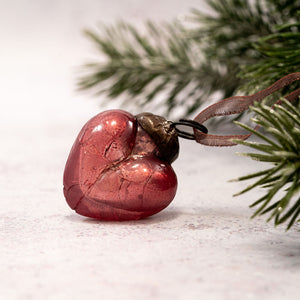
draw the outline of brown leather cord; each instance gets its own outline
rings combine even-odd
[[[205,109],[197,115],[193,120],[201,124],[212,117],[229,115],[242,113],[246,110],[257,101],[260,101],[273,93],[294,82],[300,80],[300,72],[296,72],[285,76],[277,81],[269,87],[252,95],[246,96],[236,96],[225,99],[210,106]],[[237,145],[230,140],[234,139],[240,139],[244,140],[251,136],[253,133],[242,135],[215,135],[207,134],[198,130],[194,127],[194,134],[196,142],[204,145],[211,146],[231,146]],[[285,96],[284,98],[291,102],[297,99],[300,95],[300,88]],[[281,101],[278,101],[277,104],[281,104]],[[256,129],[260,126],[258,126],[254,129]]]

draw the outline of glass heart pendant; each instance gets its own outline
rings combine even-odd
[[[108,110],[97,115],[87,122],[80,132],[70,152],[64,171],[64,195],[69,206],[81,215],[102,220],[118,221],[127,220],[135,220],[147,217],[157,213],[169,205],[175,195],[177,187],[177,177],[170,164],[177,158],[179,150],[178,135],[171,122],[150,113],[144,113],[134,116],[123,110]]]

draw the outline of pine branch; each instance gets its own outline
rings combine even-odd
[[[300,104],[296,109],[289,101],[283,100],[282,105],[275,105],[273,110],[265,105],[257,102],[251,109],[258,115],[254,120],[255,123],[263,127],[264,130],[271,135],[272,140],[244,125],[237,122],[237,124],[253,133],[261,140],[268,143],[251,142],[239,140],[235,140],[236,143],[258,150],[258,153],[243,153],[243,155],[262,162],[267,162],[274,166],[263,171],[241,177],[236,180],[242,181],[256,178],[256,181],[240,192],[235,195],[240,195],[257,187],[261,187],[267,189],[265,195],[252,204],[251,207],[258,207],[252,217],[269,213],[268,221],[274,219],[274,224],[277,225],[288,221],[287,230],[298,220],[300,215]],[[276,197],[280,199],[275,200]]]
[[[239,90],[247,94],[255,92],[268,86],[285,75],[299,71],[300,65],[299,53],[300,49],[300,1],[289,0],[277,1],[267,0],[263,1],[259,0],[255,1],[226,0],[222,1],[214,0],[206,0],[214,13],[210,16],[194,9],[196,23],[201,25],[194,35],[199,38],[206,38],[207,47],[205,49],[206,57],[216,59],[221,63],[225,63],[229,60],[236,65],[239,71]],[[275,95],[276,98],[283,96],[296,89],[297,83],[283,90],[280,94]]]
[[[131,102],[137,105],[143,106],[150,103],[156,103],[163,114],[170,115],[176,107],[181,107],[183,116],[190,115],[196,110],[216,92],[220,92],[220,98],[226,98],[242,92],[248,94],[263,88],[270,83],[291,72],[299,71],[299,20],[300,0],[283,0],[279,1],[267,0],[205,0],[212,11],[209,15],[194,9],[187,18],[188,24],[179,21],[163,24],[146,23],[144,30],[138,30],[128,23],[120,22],[112,26],[103,26],[96,30],[87,30],[86,34],[99,49],[99,60],[91,63],[85,65],[78,82],[79,90],[93,90],[96,94],[103,93],[110,99],[115,99],[121,95],[125,96],[126,103]],[[290,89],[284,89],[277,97],[285,96],[289,90],[297,87],[293,84]],[[105,61],[100,60],[104,55]]]
[[[226,65],[228,60],[236,65],[239,70],[239,64],[250,64],[257,61],[261,57],[260,53],[253,48],[252,43],[257,41],[260,37],[268,35],[272,33],[272,17],[268,12],[263,9],[263,1],[256,1],[252,5],[252,1],[234,0],[226,0],[222,1],[214,0],[207,0],[208,5],[212,11],[211,15],[203,13],[196,9],[192,10],[191,20],[195,22],[197,27],[193,32],[194,39],[205,41],[205,46],[204,51],[208,59],[216,59],[217,61]]]
[[[240,73],[243,78],[248,78],[249,82],[243,86],[245,91],[253,91],[256,86],[265,87],[287,74],[299,71],[300,67],[300,14],[298,23],[287,24],[277,27],[275,33],[259,39],[259,41],[253,45],[263,56],[258,63],[245,67],[244,71]],[[283,94],[288,94],[297,88],[297,83],[283,90]]]
[[[137,104],[142,106],[155,100],[157,96],[164,93],[163,103],[167,109],[166,113],[170,114],[176,106],[185,107],[184,116],[192,113],[215,92],[221,92],[221,97],[226,98],[232,96],[242,83],[242,79],[238,78],[242,57],[250,63],[256,61],[258,53],[254,48],[250,49],[249,35],[252,29],[254,36],[269,32],[265,23],[261,21],[259,12],[251,10],[246,19],[246,13],[249,5],[244,6],[244,0],[226,0],[217,5],[218,1],[208,1],[212,8],[220,14],[218,18],[202,15],[196,9],[192,12],[190,18],[194,25],[200,24],[200,28],[191,29],[178,22],[162,25],[149,22],[146,25],[146,33],[142,33],[129,24],[122,22],[110,27],[104,26],[98,31],[86,31],[87,36],[98,46],[101,54],[107,56],[104,63],[95,62],[86,65],[83,74],[78,83],[79,89],[91,89],[103,92],[113,99],[122,94],[129,94],[129,98]],[[260,25],[253,24],[254,15]]]
[[[146,28],[146,34],[141,33],[128,23],[120,22],[114,26],[109,27],[103,26],[99,32],[91,31],[86,31],[87,36],[97,45],[101,53],[106,55],[106,62],[94,62],[85,65],[84,75],[79,80],[78,85],[80,89],[93,89],[98,93],[105,93],[111,98],[115,98],[126,92],[135,103],[142,106],[152,101],[162,92],[166,92],[164,103],[168,115],[175,106],[185,106],[185,114],[190,114],[215,91],[221,90],[225,96],[231,95],[235,89],[236,83],[232,81],[232,75],[237,72],[233,67],[224,75],[217,64],[213,62],[203,62],[199,44],[189,38],[186,30],[179,22],[162,25],[157,25],[148,21]]]

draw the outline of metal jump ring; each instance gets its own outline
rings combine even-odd
[[[208,133],[208,132],[207,128],[203,125],[193,120],[184,119],[180,119],[179,122],[173,122],[172,125],[175,129],[179,137],[185,138],[186,139],[195,140],[195,135],[191,133],[179,129],[175,126],[186,126],[191,127],[200,131],[206,134]]]

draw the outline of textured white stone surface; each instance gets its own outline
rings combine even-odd
[[[300,299],[300,253],[299,226],[285,233],[283,227],[274,228],[272,224],[267,224],[264,218],[249,219],[251,212],[247,205],[259,197],[260,190],[235,199],[231,196],[245,185],[241,183],[230,183],[226,181],[257,169],[257,164],[233,154],[243,148],[212,149],[201,146],[188,141],[181,141],[181,151],[179,159],[173,165],[178,175],[179,185],[177,196],[166,210],[150,218],[136,222],[112,223],[95,221],[76,215],[65,203],[62,192],[62,173],[69,150],[81,126],[99,110],[97,101],[87,96],[77,96],[74,90],[74,67],[79,65],[88,54],[87,42],[77,33],[84,24],[94,24],[98,18],[108,22],[120,15],[138,22],[145,17],[169,18],[186,11],[189,6],[197,6],[198,1],[118,1],[25,1],[21,6],[19,1],[1,1],[0,21],[1,39],[0,97],[1,101],[0,124],[1,147],[0,162],[0,299],[10,300],[15,299],[175,299]]]

